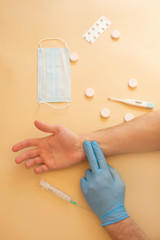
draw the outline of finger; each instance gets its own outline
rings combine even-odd
[[[44,163],[43,165],[39,166],[40,167],[35,168],[34,172],[37,174],[43,173],[49,171],[48,165],[47,167]]]
[[[88,182],[92,177],[92,174],[91,169],[87,169],[85,172],[85,177]]]
[[[40,139],[39,138],[35,139],[37,138],[33,139],[28,139],[23,141],[16,144],[12,147],[12,151],[16,152],[25,148],[29,147],[33,147],[38,145]]]
[[[99,145],[96,141],[93,141],[91,144],[93,148],[97,161],[100,168],[106,170],[108,169],[108,166],[106,160],[102,151]]]
[[[84,144],[84,149],[88,159],[91,169],[93,173],[97,173],[95,172],[97,171],[99,167],[98,166],[97,160],[92,147],[91,143],[89,141],[85,141]]]
[[[80,180],[81,187],[83,194],[86,194],[87,190],[87,182],[83,176]]]
[[[33,158],[38,156],[39,155],[39,151],[36,147],[36,149],[29,150],[23,153],[17,157],[16,158],[15,160],[17,164],[18,164],[24,161],[25,160]]]
[[[37,157],[27,160],[27,162],[25,164],[26,168],[29,168],[33,166],[34,165],[42,163],[42,161],[41,157]]]
[[[34,123],[37,129],[38,129],[44,132],[51,133],[56,133],[59,129],[59,125],[53,125],[44,123],[37,120],[34,122]]]

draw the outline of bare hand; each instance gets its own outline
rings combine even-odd
[[[43,123],[39,121],[35,121],[36,128],[44,132],[51,133],[53,134],[46,137],[30,139],[25,140],[14,145],[12,148],[13,151],[16,152],[25,148],[30,147],[36,147],[32,149],[27,151],[26,151],[18,156],[15,160],[16,163],[19,164],[26,160],[25,167],[29,168],[34,165],[41,164],[35,168],[34,172],[38,174],[46,171],[60,169],[68,167],[83,160],[85,156],[83,148],[83,143],[78,135],[73,132],[62,125],[51,125]]]

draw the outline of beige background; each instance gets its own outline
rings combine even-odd
[[[95,240],[100,239],[110,239],[95,215],[65,203],[46,191],[42,191],[38,185],[41,178],[47,179],[50,183],[58,187],[71,195],[75,201],[87,206],[81,191],[79,181],[89,163],[84,162],[70,168],[35,176],[33,169],[28,170],[22,165],[17,166],[14,161],[17,154],[11,152],[12,145],[27,138],[44,136],[44,134],[35,129],[33,123],[36,118],[48,123],[61,123],[79,134],[102,128],[106,128],[123,122],[124,113],[130,112],[137,116],[149,111],[130,107],[116,103],[107,101],[106,97],[128,97],[151,101],[155,103],[155,110],[159,109],[160,103],[160,74],[159,70],[160,56],[160,0],[117,0],[113,1],[105,0],[48,0],[44,1],[22,0],[0,0],[0,70],[1,136],[0,149],[1,147],[0,184],[1,193],[0,202],[0,240],[24,240],[79,239]],[[160,153],[152,153],[150,154],[117,156],[108,158],[109,163],[119,170],[127,186],[126,197],[126,207],[128,212],[149,236],[153,240],[160,240]],[[66,39],[71,52],[76,51],[80,57],[76,64],[71,64],[72,94],[72,105],[65,111],[54,111],[48,106],[37,104],[37,49],[39,40],[47,37],[60,37]],[[92,46],[82,39],[82,36],[101,15],[108,17],[113,22],[110,27]],[[108,107],[111,111],[111,117],[107,120],[100,119],[99,113],[102,107]],[[84,97],[84,90],[88,87],[93,87],[96,92],[95,97],[89,101]],[[129,78],[136,78],[139,82],[137,90],[130,90],[127,85]],[[118,28],[122,37],[117,41],[113,41],[110,37],[111,31]]]

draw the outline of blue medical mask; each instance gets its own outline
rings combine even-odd
[[[64,107],[60,107],[54,106],[50,104],[52,107],[57,108],[64,108],[68,106],[71,101],[71,91],[70,70],[69,49],[66,43],[63,39],[55,38],[46,38],[48,39],[43,39],[39,42],[38,55],[38,103],[49,103],[66,102],[68,103]],[[59,40],[64,42],[65,46],[65,48],[42,48],[41,45],[42,41],[46,41],[44,40]]]

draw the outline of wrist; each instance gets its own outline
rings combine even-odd
[[[109,139],[109,134],[107,134],[106,130],[98,130],[100,131],[96,131],[89,133],[81,135],[80,138],[82,142],[87,141],[87,140],[91,142],[94,141],[98,142],[98,144],[99,144],[104,155],[106,157],[113,154],[110,154],[110,151],[111,145],[109,141],[110,137]]]
[[[78,147],[79,151],[80,151],[82,156],[82,160],[86,160],[87,158],[84,150],[83,143],[87,140],[91,142],[93,141],[93,139],[92,132],[91,134],[87,134],[81,135],[79,136]]]
[[[110,225],[104,227],[108,233],[111,237],[113,239],[119,240],[123,239],[138,240],[148,240],[148,238],[144,233],[129,216],[128,218],[127,218],[123,220]]]
[[[96,133],[97,132],[93,132],[91,133],[80,135],[78,136],[77,145],[76,143],[76,148],[79,153],[81,157],[80,158],[81,161],[86,160],[87,160],[87,158],[84,150],[83,143],[87,140],[91,142],[95,139]]]
[[[134,220],[130,219],[132,218],[130,217],[127,218],[122,220],[118,222],[114,223],[110,225],[106,225],[104,228],[108,231],[106,232],[111,232],[116,231],[117,228],[118,230],[123,226],[125,226],[129,224]]]
[[[85,140],[84,134],[83,137],[81,134],[78,138],[77,145],[77,150],[80,154],[81,155],[81,159],[82,161],[87,159],[84,149],[83,144]]]
[[[109,212],[100,219],[102,223],[102,225],[103,227],[113,224],[117,222],[119,222],[129,217],[128,213],[127,213],[125,208],[122,204],[122,206],[120,206],[113,210]]]

